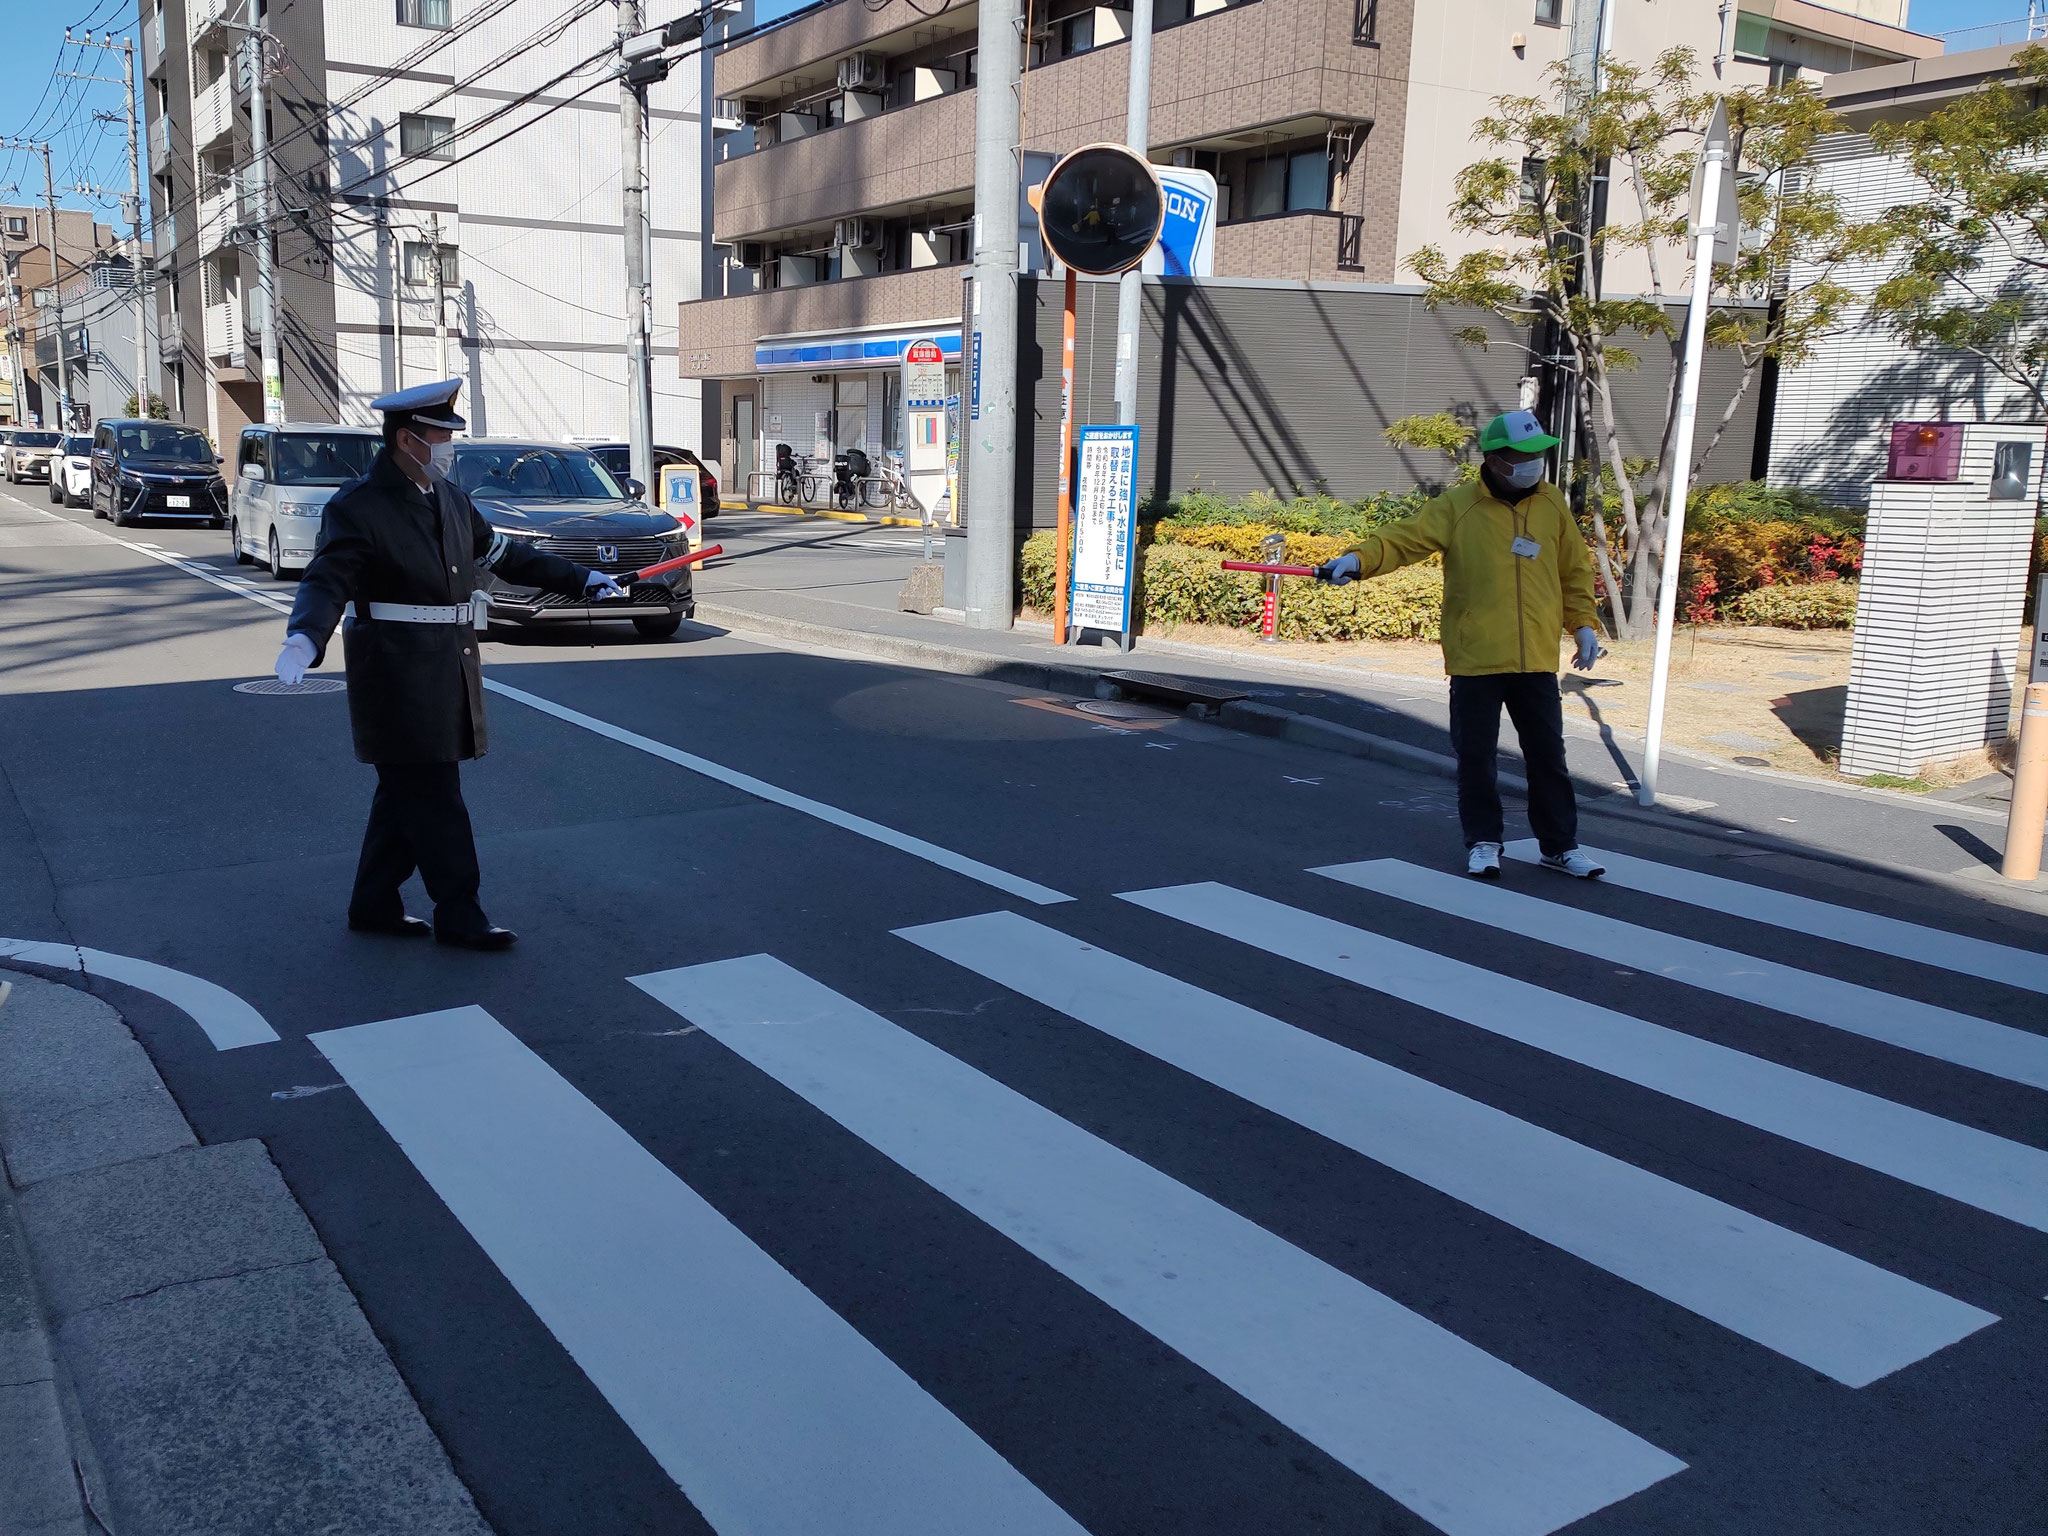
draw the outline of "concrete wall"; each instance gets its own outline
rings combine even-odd
[[[1363,285],[1147,279],[1141,360],[1141,492],[1160,497],[1199,487],[1235,496],[1265,490],[1282,496],[1321,490],[1344,499],[1444,479],[1449,469],[1441,455],[1396,449],[1381,435],[1391,421],[1410,414],[1450,411],[1478,424],[1515,404],[1523,358],[1506,324],[1469,313],[1429,312],[1416,290]],[[1019,408],[1031,408],[1030,453],[1020,455],[1020,479],[1034,527],[1055,521],[1060,402],[1060,284],[1025,279]],[[1075,420],[1114,421],[1115,284],[1084,280],[1077,303]],[[1623,379],[1619,413],[1627,453],[1653,453],[1669,386],[1671,359],[1663,349],[1643,348],[1641,368]],[[1756,428],[1755,391],[1706,466],[1709,481],[1748,478]],[[1731,354],[1710,352],[1703,384],[1703,415],[1727,401],[1739,366]],[[1481,322],[1502,342],[1486,350],[1456,340],[1456,330]]]

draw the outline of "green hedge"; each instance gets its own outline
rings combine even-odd
[[[1723,607],[1724,616],[1735,623],[1796,629],[1847,628],[1853,624],[1859,590],[1854,582],[1835,580],[1758,587],[1737,597]]]
[[[1288,640],[1406,639],[1438,640],[1441,632],[1442,568],[1435,563],[1410,567],[1384,577],[1339,588],[1297,580],[1282,581],[1279,635]],[[1156,543],[1140,550],[1140,624],[1201,623],[1256,630],[1262,610],[1263,580],[1256,575],[1223,571],[1221,553],[1176,543]],[[1053,606],[1055,541],[1052,532],[1035,533],[1024,546],[1021,572],[1024,601],[1044,613]]]

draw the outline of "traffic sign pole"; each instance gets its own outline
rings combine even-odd
[[[1062,406],[1058,485],[1054,614],[1055,644],[1068,644],[1071,571],[1073,446],[1072,439],[1072,414],[1077,294],[1077,273],[1066,265],[1064,283],[1062,365]]]

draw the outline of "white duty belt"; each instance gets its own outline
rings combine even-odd
[[[465,625],[481,630],[488,626],[489,595],[480,590],[473,593],[468,603],[444,606],[429,606],[371,602],[366,604],[368,618],[380,621],[426,624],[446,624]],[[345,618],[357,615],[357,605],[350,603],[345,611]]]

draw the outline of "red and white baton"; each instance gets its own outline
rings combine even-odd
[[[1271,575],[1313,577],[1316,573],[1316,567],[1310,566],[1256,563],[1225,560],[1221,564],[1223,569]]]
[[[678,569],[723,553],[722,546],[714,544],[691,553],[613,578],[622,585],[643,580]]]

